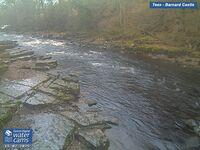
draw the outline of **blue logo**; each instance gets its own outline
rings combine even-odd
[[[6,129],[3,129],[2,135],[3,139],[3,144],[6,145],[28,145],[32,144],[32,129],[22,128],[10,128]]]
[[[150,8],[191,8],[195,9],[193,8],[198,8],[198,3],[196,2],[190,2],[186,1],[188,2],[150,2],[149,5]]]

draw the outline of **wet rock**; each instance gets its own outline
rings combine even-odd
[[[44,60],[42,56],[42,59],[36,61],[34,67],[33,65],[32,69],[42,71],[47,71],[51,69],[56,67],[57,65],[57,61],[55,60],[46,59],[45,57]]]
[[[79,81],[79,77],[76,75],[68,75],[64,77],[61,79],[67,82],[73,82],[78,83]]]
[[[44,87],[48,87],[57,79],[48,75],[49,79],[46,83],[45,81],[42,86]]]
[[[200,125],[196,126],[192,129],[194,129],[194,133],[199,136],[200,136],[200,126],[198,126]]]
[[[31,90],[31,87],[18,84],[10,82],[1,81],[0,84],[0,92],[15,98],[19,98],[23,96],[24,94],[30,90]]]
[[[195,136],[193,137],[189,137],[191,138],[187,139],[186,144],[186,148],[189,149],[199,148],[200,146],[200,141],[199,137]]]
[[[17,42],[15,41],[0,41],[0,50],[10,49],[16,47],[17,46]]]
[[[11,41],[7,40],[5,41],[0,41],[0,45],[16,45],[17,43],[17,41]]]
[[[78,83],[71,81],[66,81],[58,79],[56,80],[55,80],[53,84],[50,86],[53,88],[57,88],[59,85],[59,89],[61,89],[65,92],[69,92],[74,95],[76,96],[79,95],[80,91],[80,87],[79,83]]]
[[[81,126],[85,127],[88,126],[92,126],[101,125],[106,123],[101,116],[96,114],[97,113],[90,113],[84,114],[86,113],[72,112],[62,112],[62,114],[66,116],[72,120],[74,121]]]
[[[7,71],[8,67],[8,64],[6,64],[2,62],[0,62],[0,74],[2,74]]]
[[[15,112],[19,107],[20,103],[19,101],[14,101],[14,99],[8,96],[1,93],[0,94],[0,128],[2,128],[9,120],[10,122],[10,120]]]
[[[186,125],[191,128],[196,135],[200,136],[200,124],[198,120],[190,119],[185,120],[183,121],[185,125]]]
[[[50,56],[42,56],[38,58],[41,60],[49,60],[53,58]]]
[[[76,139],[74,139],[72,143],[70,145],[67,150],[93,150],[89,148],[83,143],[82,143]]]
[[[55,98],[51,96],[45,95],[47,94],[40,93],[36,93],[35,95],[31,97],[27,100],[26,99],[25,103],[33,106],[45,105],[49,104],[53,104],[57,102]]]
[[[47,80],[48,80],[48,77],[42,74],[37,74],[36,76],[31,78],[22,80],[14,81],[0,81],[0,92],[5,94],[11,97],[18,98],[20,98],[33,88],[38,85]]]
[[[80,91],[79,87],[79,83],[67,82],[64,81],[60,79],[55,79],[51,77],[51,79],[50,80],[39,87],[38,87],[37,91],[38,90],[49,95],[51,95],[61,100],[68,101],[66,102],[71,101],[77,99],[77,95],[78,96]],[[77,88],[78,86],[78,90]]]
[[[25,65],[20,68],[21,69],[31,69],[31,66],[27,66]]]
[[[38,88],[37,89],[37,90],[48,95],[56,96],[57,94],[57,92],[53,89],[46,87],[42,86]]]
[[[187,124],[187,126],[192,128],[196,126],[197,126],[197,122],[193,119],[188,119],[183,121],[186,126]]]
[[[77,98],[73,95],[64,93],[63,91],[58,91],[57,95],[55,96],[62,100],[67,102],[72,101],[73,101]]]
[[[26,57],[24,56],[29,56],[34,54],[34,52],[30,50],[23,50],[21,51],[11,52],[10,55],[11,58],[15,58],[19,57],[23,58],[23,56]]]
[[[91,106],[90,107],[97,104],[97,101],[93,100],[86,100],[85,103],[89,105],[87,106]]]
[[[42,73],[39,73],[33,77],[28,78],[26,79],[15,81],[11,81],[11,83],[16,83],[16,84],[28,86],[33,88],[37,86],[42,83],[47,82],[49,79],[50,78],[46,75]]]
[[[0,93],[0,105],[4,105],[2,104],[14,101],[14,98],[11,97],[2,93]]]
[[[47,71],[51,69],[49,66],[41,66],[39,67],[32,67],[32,69],[40,71]]]
[[[118,118],[110,117],[105,117],[104,120],[108,123],[114,125],[119,125],[119,119]]]
[[[15,61],[20,60],[25,61],[32,60],[34,56],[32,55],[26,55],[28,56],[23,56],[11,59],[11,61]]]
[[[38,67],[42,67],[47,66],[51,68],[55,68],[57,65],[57,61],[55,60],[38,60],[37,62],[36,60],[35,66]]]
[[[36,150],[57,150],[66,149],[71,142],[73,138],[73,135],[75,128],[74,124],[70,121],[59,115],[50,113],[40,113],[38,114],[30,114],[23,117],[22,118],[20,121],[22,123],[29,126],[29,127],[33,129],[33,144],[31,150],[33,149]]]
[[[105,134],[101,131],[103,130],[97,129],[92,129],[90,130],[84,131],[82,130],[77,133],[76,136],[81,142],[86,144],[89,148],[97,150],[102,150],[107,149],[109,145],[109,141]]]
[[[3,61],[4,64],[9,64],[11,62],[8,60]]]
[[[7,103],[5,104],[0,106],[0,128],[1,128],[9,121],[10,121],[13,115],[16,111],[19,106],[19,103]]]

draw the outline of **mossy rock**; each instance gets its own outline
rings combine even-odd
[[[0,74],[4,73],[8,68],[8,64],[0,63]]]
[[[60,90],[61,91],[58,91],[57,95],[59,99],[60,99],[67,102],[74,100],[75,100],[75,97],[73,95],[67,94]]]
[[[12,118],[13,114],[16,112],[20,105],[20,102],[16,102],[18,103],[9,103],[1,104],[0,109],[0,128],[4,128],[2,127],[9,122]]]

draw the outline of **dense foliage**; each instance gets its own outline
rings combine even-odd
[[[122,34],[130,36],[134,33],[138,32],[141,34],[147,34],[152,35],[166,42],[173,43],[177,45],[183,45],[192,49],[198,49],[200,46],[199,35],[200,37],[200,10],[198,9],[149,9],[149,1],[145,0],[1,0],[0,19],[0,24],[10,24],[14,30],[29,30],[38,31],[42,30],[68,31],[90,31],[106,32],[110,34]]]

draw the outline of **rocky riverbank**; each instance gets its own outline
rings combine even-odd
[[[0,90],[0,101],[1,105],[0,112],[0,128],[33,128],[33,146],[29,149],[40,150],[74,150],[95,149],[99,150],[108,149],[109,145],[109,140],[103,131],[112,127],[112,125],[117,125],[119,121],[115,118],[106,116],[101,116],[93,107],[98,102],[90,100],[79,100],[80,92],[80,87],[78,74],[70,73],[65,75],[61,75],[56,73],[50,73],[49,70],[52,70],[57,67],[58,63],[50,57],[40,56],[35,55],[34,50],[26,50],[16,46],[16,42],[6,41],[8,42],[0,42],[3,45],[9,45],[2,48],[1,54],[8,57],[1,57],[2,63],[6,65],[6,69],[1,71]],[[0,149],[5,149],[1,143]],[[11,48],[9,44],[13,45]]]
[[[100,34],[100,35],[96,33],[92,34],[84,33],[77,34],[69,33],[62,32],[64,33],[50,32],[33,32],[35,33],[30,33],[35,36],[39,36],[45,38],[49,38],[67,40],[72,41],[70,42],[78,44],[82,47],[98,47],[101,49],[109,50],[107,49],[113,49],[117,50],[122,53],[126,53],[132,55],[139,55],[145,58],[149,58],[155,60],[160,60],[169,62],[174,63],[180,65],[184,67],[190,67],[200,69],[200,51],[184,47],[180,47],[172,45],[170,45],[160,40],[149,35],[141,36],[137,37],[117,36],[104,34]]]

